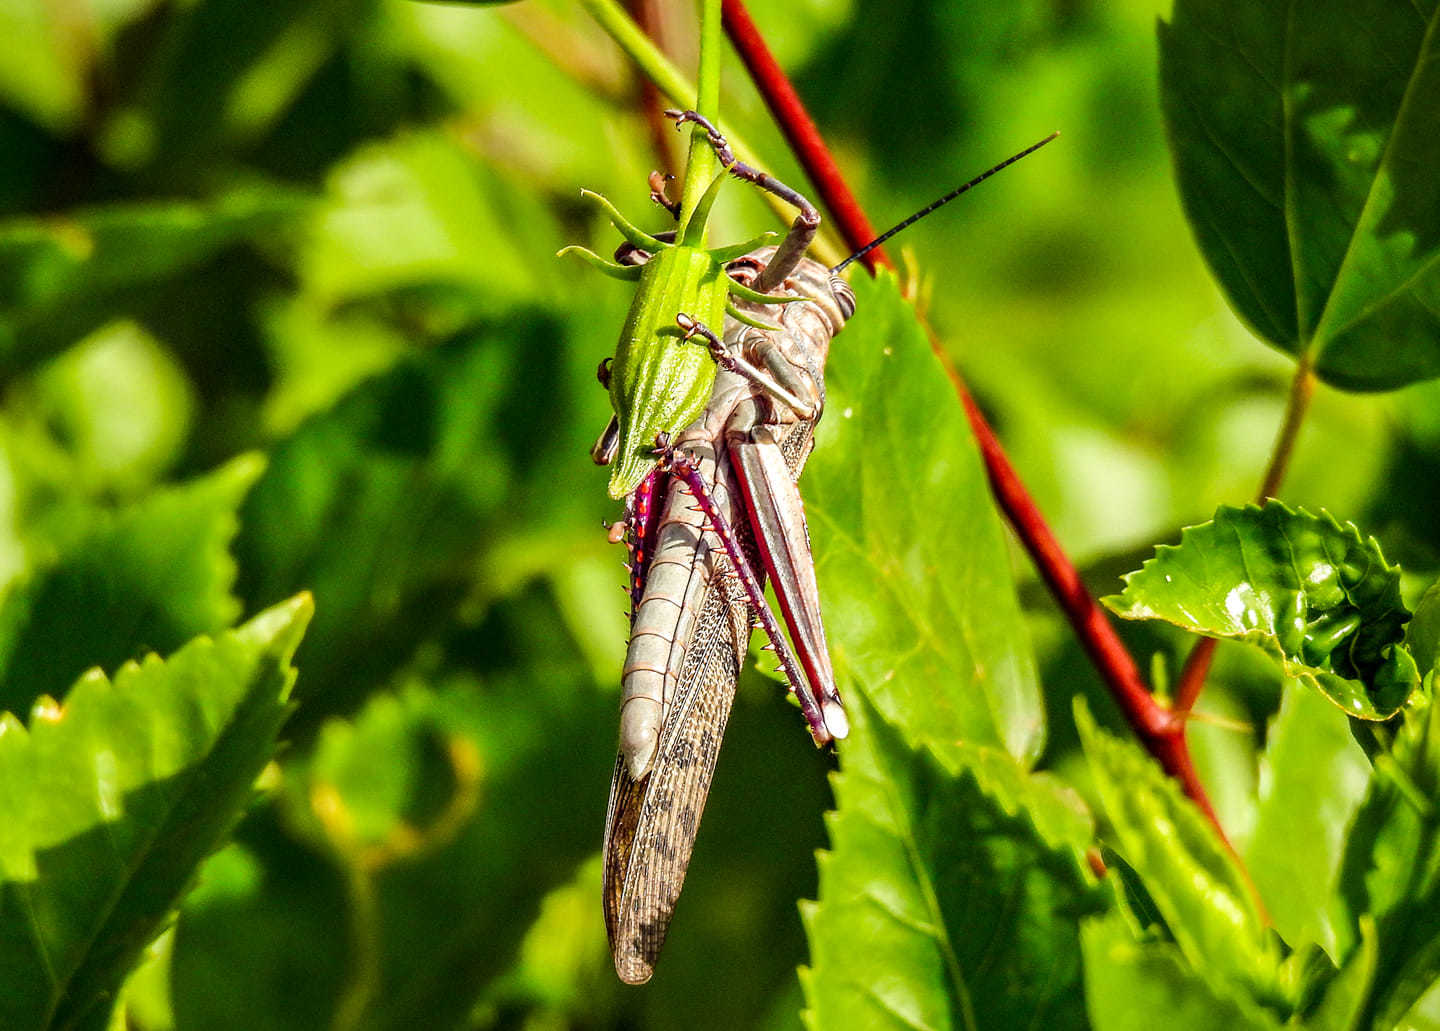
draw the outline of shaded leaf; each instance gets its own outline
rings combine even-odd
[[[306,704],[296,716],[308,726],[331,713],[348,711],[410,655],[423,635],[439,628],[465,597],[499,529],[519,523],[534,532],[588,500],[580,491],[556,491],[542,459],[563,440],[544,433],[565,417],[564,390],[556,384],[563,330],[549,319],[516,317],[476,330],[428,353],[414,355],[353,390],[334,408],[310,419],[276,448],[270,467],[246,502],[237,546],[242,593],[253,606],[301,588],[314,590],[318,603],[316,631],[303,649]],[[541,389],[554,392],[544,407],[533,403]]]
[[[802,481],[826,621],[836,657],[864,686],[884,718],[904,726],[907,740],[929,742],[942,753],[955,741],[1001,746],[1029,765],[1044,745],[1044,715],[1032,652],[1016,598],[1005,540],[965,414],[911,307],[900,298],[893,275],[885,272],[875,281],[856,277],[857,313],[833,342],[827,367],[826,411],[817,432],[817,446]]]
[[[1368,918],[1362,918],[1359,931],[1359,946],[1352,950],[1344,966],[1329,980],[1317,1005],[1306,1014],[1300,1025],[1312,1031],[1357,1031],[1364,1026],[1363,1019],[1375,972],[1378,949],[1374,922]]]
[[[1375,539],[1363,540],[1353,524],[1341,524],[1326,513],[1317,516],[1271,501],[1265,507],[1219,508],[1213,521],[1184,529],[1179,546],[1161,546],[1139,571],[1126,575],[1124,592],[1101,600],[1126,619],[1161,619],[1205,636],[1235,639],[1257,645],[1280,660],[1287,674],[1316,688],[1349,715],[1376,721],[1391,717],[1420,683],[1414,660],[1401,643],[1409,614],[1400,597],[1399,569],[1387,565]]]
[[[91,665],[109,669],[146,651],[171,651],[196,634],[216,632],[230,625],[242,610],[231,592],[236,570],[228,549],[237,528],[237,509],[265,466],[262,458],[252,454],[236,459],[207,476],[182,486],[162,488],[113,514],[101,513],[87,530],[7,595],[0,609],[0,708],[24,712],[38,694],[61,696],[72,680]]]
[[[1255,1001],[1285,1006],[1278,977],[1280,955],[1258,911],[1239,864],[1198,809],[1137,745],[1104,732],[1095,724],[1082,700],[1076,699],[1076,721],[1095,786],[1116,836],[1116,849],[1139,876],[1190,967],[1218,991],[1232,992],[1241,985]]]
[[[1165,941],[1138,941],[1123,914],[1116,913],[1084,922],[1081,937],[1084,954],[1085,992],[1088,1016],[1094,1031],[1151,1031],[1162,1014],[1167,1031],[1212,1031],[1219,1026],[1237,1031],[1278,1031],[1282,1023],[1243,994],[1219,988],[1196,972],[1176,945]]]
[[[0,785],[7,817],[0,829],[0,920],[13,931],[0,944],[0,1020],[6,1027],[94,1027],[126,974],[181,894],[198,864],[223,838],[249,798],[253,780],[272,752],[294,674],[288,663],[313,610],[309,597],[301,596],[263,613],[235,631],[195,640],[165,661],[153,656],[121,667],[112,681],[96,670],[79,680],[62,705],[43,699],[27,728],[9,715],[0,724]]]
[[[109,206],[47,218],[17,218],[0,223],[0,362],[12,369],[73,343],[104,322],[135,310],[137,290],[165,283],[234,244],[276,230],[307,210],[295,193],[267,190],[229,194],[212,202],[158,201]]]
[[[1440,15],[1433,0],[1411,3],[1376,1],[1257,5],[1238,0],[1177,0],[1171,23],[1160,25],[1162,99],[1181,196],[1204,255],[1235,308],[1266,341],[1309,361],[1331,383],[1355,389],[1386,389],[1440,374],[1440,183],[1431,171],[1440,165],[1440,138],[1432,131],[1440,112]]]
[[[828,817],[832,850],[820,855],[820,900],[802,906],[811,946],[811,964],[802,974],[811,1028],[1084,1027],[1077,916],[1099,905],[1079,859],[1092,838],[1088,815],[1049,777],[1026,773],[1015,758],[995,749],[963,747],[948,754],[964,758],[950,770],[925,749],[911,746],[852,690],[853,730],[842,751],[842,771],[835,779],[837,810]]]
[[[1350,953],[1352,929],[1335,926],[1328,908],[1338,877],[1347,831],[1370,782],[1370,763],[1350,732],[1348,720],[1316,692],[1291,690],[1282,693],[1280,710],[1268,731],[1266,748],[1261,759],[1258,818],[1244,858],[1277,931],[1293,950],[1315,941],[1333,958]]]

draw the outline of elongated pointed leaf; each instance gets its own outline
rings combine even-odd
[[[1391,749],[1378,758],[1369,791],[1349,831],[1339,886],[1337,919],[1356,929],[1367,919],[1374,919],[1378,931],[1379,951],[1367,1016],[1386,1027],[1394,1025],[1440,976],[1440,813],[1434,802],[1440,795],[1440,706],[1427,697],[1408,710]]]
[[[1316,942],[1332,957],[1340,958],[1350,951],[1352,928],[1337,925],[1327,911],[1338,877],[1347,831],[1367,789],[1371,773],[1370,763],[1351,734],[1347,719],[1316,692],[1290,689],[1282,695],[1280,710],[1270,727],[1261,761],[1258,818],[1244,857],[1276,929],[1292,949]]]
[[[1013,757],[994,749],[960,748],[964,764],[949,770],[925,749],[915,749],[854,693],[849,704],[857,719],[842,751],[842,770],[835,780],[838,810],[829,817],[831,851],[820,855],[820,900],[802,907],[811,946],[811,965],[802,975],[808,1005],[807,1024],[814,1029],[1083,1027],[1077,916],[1100,901],[1090,890],[1079,859],[1092,837],[1087,813],[1048,777],[1026,773]]]
[[[1002,746],[1028,764],[1044,745],[1044,717],[1032,652],[1014,591],[1008,552],[981,461],[962,409],[910,306],[900,298],[893,275],[856,279],[857,313],[833,342],[827,369],[827,405],[802,485],[814,547],[824,616],[839,666],[847,666],[885,718],[904,727],[907,741],[927,741],[943,752],[955,741]]]
[[[1257,4],[1241,0],[1177,0],[1171,22],[1160,26],[1162,99],[1181,196],[1200,247],[1235,308],[1265,340],[1292,354],[1308,357],[1327,381],[1355,389],[1386,389],[1440,374],[1440,180],[1433,172],[1440,164],[1440,35],[1435,1],[1331,0],[1297,4]]]
[[[1328,514],[1312,515],[1272,501],[1263,507],[1219,508],[1213,521],[1185,529],[1179,546],[1161,546],[1139,571],[1126,575],[1123,594],[1102,599],[1114,612],[1127,619],[1162,619],[1199,634],[1254,643],[1278,658],[1289,675],[1315,687],[1351,716],[1378,721],[1392,716],[1420,683],[1415,662],[1402,643],[1404,623],[1411,617],[1400,597],[1399,570],[1387,564],[1375,539],[1364,540],[1352,523],[1341,524]]]
[[[172,651],[192,637],[229,627],[241,610],[231,592],[237,571],[228,549],[238,528],[236,511],[265,466],[259,455],[246,455],[191,483],[161,489],[115,513],[99,515],[88,530],[6,597],[0,608],[0,709],[24,712],[41,693],[62,696],[74,678],[91,666],[110,668],[147,651]]]
[[[1279,953],[1259,913],[1238,864],[1207,821],[1170,778],[1131,741],[1118,739],[1099,729],[1082,701],[1077,700],[1076,721],[1094,782],[1116,836],[1116,848],[1140,877],[1186,960],[1202,978],[1217,986],[1243,986],[1247,995],[1257,1001],[1284,1004],[1278,985]]]
[[[166,661],[153,656],[121,667],[112,681],[96,670],[81,678],[62,704],[46,700],[37,707],[27,728],[9,714],[0,719],[0,800],[7,818],[0,822],[0,924],[9,929],[0,939],[0,1024],[8,1028],[61,1028],[96,1025],[124,976],[181,895],[200,861],[219,844],[247,802],[255,776],[271,756],[295,674],[288,664],[313,609],[303,594],[214,639],[197,638]]]

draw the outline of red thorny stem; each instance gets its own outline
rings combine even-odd
[[[1228,840],[1194,768],[1185,736],[1185,723],[1150,694],[1134,661],[1058,543],[943,348],[927,325],[932,347],[951,378],[975,434],[995,498],[1144,747],[1182,787],[1228,845]],[[741,0],[723,0],[724,27],[757,87],[850,247],[856,250],[876,235],[844,180],[817,129],[783,71],[774,60]],[[872,273],[877,266],[893,267],[893,263],[877,250],[867,256]]]

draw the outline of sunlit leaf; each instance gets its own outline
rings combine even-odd
[[[1162,96],[1181,195],[1202,250],[1236,310],[1270,343],[1314,363],[1319,374],[1337,385],[1358,389],[1391,388],[1440,374],[1440,183],[1431,171],[1440,165],[1440,138],[1433,130],[1440,113],[1440,13],[1433,2],[1407,3],[1374,0],[1258,5],[1239,0],[1177,0],[1171,22],[1160,27]]]
[[[1127,575],[1125,591],[1102,601],[1126,619],[1161,619],[1196,633],[1254,643],[1278,658],[1289,675],[1316,688],[1351,716],[1380,721],[1394,714],[1419,684],[1415,661],[1402,643],[1404,623],[1411,618],[1400,597],[1399,570],[1387,564],[1376,541],[1363,539],[1352,523],[1341,524],[1326,513],[1316,516],[1272,501],[1263,507],[1219,508],[1213,521],[1184,529],[1179,546],[1161,546],[1139,571]]]
[[[265,466],[262,458],[251,453],[187,485],[163,487],[117,512],[96,514],[89,528],[7,595],[0,607],[0,708],[22,713],[39,694],[61,696],[72,680],[90,666],[110,668],[147,651],[171,651],[196,634],[216,632],[230,625],[242,611],[232,592],[237,569],[228,549],[237,530],[237,509]]]
[[[0,720],[0,788],[7,817],[0,829],[0,919],[8,930],[0,947],[0,1017],[6,1027],[92,1027],[112,1002],[121,980],[165,919],[203,858],[220,843],[248,800],[255,777],[271,755],[295,674],[288,664],[313,608],[303,595],[267,611],[235,631],[195,640],[165,661],[153,656],[121,667],[112,681],[97,669],[80,679],[62,704],[42,699],[26,728],[11,715]]]
[[[222,867],[180,919],[176,932],[174,997],[178,1026],[215,1026],[239,1009],[254,1008],[256,1029],[305,1029],[332,1023],[342,1007],[369,1028],[405,1028],[422,1012],[428,1028],[458,1027],[490,981],[505,970],[544,897],[598,847],[614,744],[612,696],[597,691],[541,594],[504,608],[513,622],[486,627],[524,662],[483,678],[456,672],[432,688],[413,683],[393,693],[379,692],[352,720],[327,722],[310,757],[293,762],[284,793],[238,830],[239,849],[217,860]],[[351,978],[357,963],[366,965],[368,980],[357,986]],[[286,943],[280,948],[263,944],[273,935]],[[599,930],[599,884],[593,898]],[[312,956],[314,942],[330,944]],[[258,950],[265,962],[246,962]],[[603,950],[603,930],[593,944]],[[359,920],[364,933],[350,936]]]
[[[1350,732],[1347,719],[1315,691],[1289,690],[1283,693],[1280,710],[1270,727],[1261,763],[1257,822],[1244,857],[1277,931],[1292,949],[1317,942],[1334,958],[1348,953],[1352,928],[1336,928],[1327,908],[1338,877],[1347,831],[1370,781],[1371,765]]]
[[[892,275],[856,280],[857,314],[832,344],[827,370],[827,409],[817,432],[817,446],[802,480],[826,622],[838,661],[863,683],[873,704],[913,742],[927,741],[943,752],[955,741],[1002,746],[1028,764],[1044,744],[1044,717],[1034,664],[1016,598],[1005,541],[980,459],[963,411],[910,306],[900,298]]]
[[[1027,773],[1013,757],[994,749],[961,748],[961,765],[949,769],[932,755],[905,744],[898,732],[856,695],[850,704],[856,718],[835,783],[838,810],[828,818],[832,849],[820,856],[820,900],[803,906],[812,958],[803,976],[811,1028],[1020,1027],[1083,1028],[1077,916],[1100,902],[1089,890],[1080,859],[1092,836],[1087,813],[1048,777]]]
[[[1175,943],[1155,940],[1139,941],[1122,914],[1086,921],[1082,931],[1086,1001],[1090,1025],[1097,1031],[1152,1031],[1160,1014],[1168,1031],[1210,1031],[1218,1027],[1240,1031],[1279,1031],[1282,1022],[1242,994],[1215,987],[1193,969]]]
[[[1260,914],[1238,862],[1194,804],[1183,796],[1177,784],[1131,741],[1118,739],[1097,727],[1082,701],[1076,704],[1076,720],[1096,789],[1115,834],[1115,847],[1141,879],[1187,963],[1204,981],[1263,1003],[1285,1006],[1278,979],[1280,953]]]

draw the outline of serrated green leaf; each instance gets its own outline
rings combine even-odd
[[[954,390],[890,273],[873,280],[856,277],[857,313],[832,343],[827,370],[826,410],[802,484],[825,616],[836,661],[860,681],[885,719],[903,725],[908,741],[926,741],[942,752],[955,741],[999,745],[1029,764],[1044,745],[1044,715],[1032,653],[1015,594],[1007,547],[976,446]]]
[[[1213,521],[1184,529],[1179,546],[1161,546],[1139,571],[1126,575],[1124,592],[1101,600],[1125,619],[1161,619],[1196,633],[1254,643],[1279,659],[1287,674],[1314,687],[1351,716],[1380,721],[1393,715],[1420,684],[1414,660],[1402,643],[1404,623],[1411,617],[1400,597],[1399,570],[1387,564],[1375,539],[1363,540],[1353,524],[1341,524],[1325,512],[1317,516],[1271,501],[1263,507],[1219,508]]]
[[[1346,926],[1336,927],[1327,910],[1338,876],[1348,828],[1369,784],[1370,763],[1350,733],[1347,719],[1314,691],[1284,691],[1279,712],[1271,724],[1261,762],[1258,819],[1244,857],[1276,929],[1293,950],[1315,941],[1333,958],[1349,954],[1352,930]]]
[[[510,648],[544,647],[542,654],[478,681],[472,673],[456,674],[432,688],[411,686],[382,695],[317,740],[313,762],[298,762],[274,802],[239,828],[240,855],[226,857],[225,882],[210,884],[208,864],[201,897],[182,911],[176,930],[173,994],[178,1027],[223,1026],[238,1011],[253,1011],[246,1025],[260,1031],[303,1031],[333,1024],[339,1011],[371,1031],[412,1027],[418,1012],[430,1028],[460,1027],[486,985],[505,970],[543,898],[598,847],[613,751],[614,697],[596,689],[554,615],[533,593],[505,624],[485,628]],[[454,745],[473,750],[476,780],[459,793]],[[596,958],[605,956],[598,882],[594,888]]]
[[[1132,742],[1114,737],[1097,727],[1082,699],[1077,698],[1075,710],[1077,727],[1094,782],[1116,836],[1116,848],[1141,879],[1189,965],[1219,992],[1232,993],[1242,990],[1258,1002],[1285,1007],[1279,986],[1280,954],[1259,913],[1239,864],[1195,805],[1182,795],[1177,784]]]
[[[838,809],[828,817],[832,850],[820,855],[820,900],[802,907],[811,947],[811,964],[801,974],[808,1005],[806,1023],[814,1029],[895,1028],[1084,1027],[1076,915],[1100,904],[1081,868],[1081,855],[1092,839],[1088,816],[1048,777],[1026,773],[1015,758],[995,749],[965,747],[948,754],[965,760],[950,770],[925,749],[915,750],[854,691],[849,706],[855,717],[835,782]]]
[[[1329,382],[1355,389],[1387,389],[1440,374],[1440,183],[1431,171],[1440,165],[1440,137],[1432,130],[1440,114],[1440,15],[1433,0],[1410,4],[1376,0],[1259,6],[1240,0],[1177,0],[1171,22],[1160,26],[1162,99],[1181,196],[1202,250],[1236,310],[1270,343],[1293,354],[1306,356]]]
[[[0,605],[0,709],[24,713],[38,695],[61,695],[79,673],[92,666],[110,668],[147,651],[171,651],[198,634],[216,632],[232,624],[241,608],[231,593],[236,571],[228,549],[238,527],[236,511],[265,466],[262,457],[252,454],[239,457],[209,475],[182,486],[162,488],[113,514],[101,513],[89,529],[10,593]]]
[[[39,704],[28,729],[8,714],[0,725],[0,790],[7,818],[0,827],[0,924],[12,930],[0,941],[0,1023],[7,1027],[89,1027],[107,1011],[125,974],[165,919],[202,859],[219,844],[248,800],[255,777],[271,756],[295,673],[288,664],[314,608],[303,594],[214,639],[198,638],[164,661],[154,656],[121,667],[112,681],[92,670],[75,685],[64,702]]]
[[[1419,696],[1406,713],[1390,750],[1377,756],[1368,793],[1349,830],[1339,884],[1336,920],[1355,929],[1372,918],[1378,931],[1379,953],[1366,1019],[1387,1027],[1394,1025],[1440,976],[1440,813],[1434,801],[1440,794],[1440,707],[1428,696]]]
[[[235,193],[205,204],[177,201],[116,205],[54,217],[14,219],[0,222],[0,360],[11,370],[63,348],[114,317],[135,312],[138,291],[162,284],[240,241],[273,232],[307,210],[296,195],[274,190]]]
[[[1097,1031],[1151,1031],[1161,1020],[1167,1031],[1213,1031],[1217,1028],[1248,1031],[1278,1031],[1281,1022],[1241,992],[1227,991],[1199,975],[1173,943],[1161,941],[1138,941],[1121,913],[1085,921],[1081,934],[1083,948],[1086,1003],[1090,1024]]]

